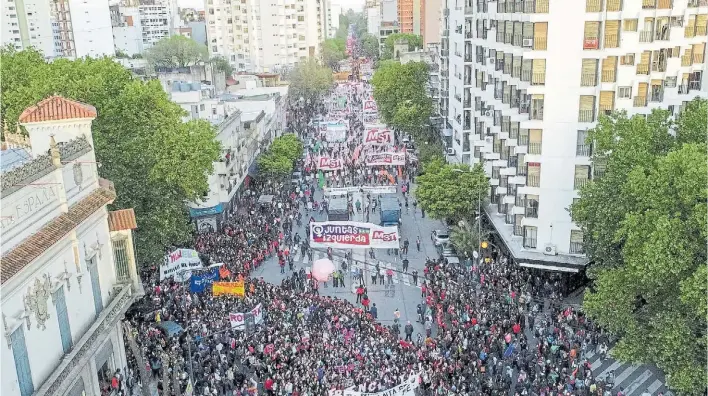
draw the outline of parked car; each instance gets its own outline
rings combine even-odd
[[[457,254],[456,250],[452,244],[448,242],[441,245],[442,247],[442,255],[445,257],[450,257],[457,256]]]
[[[449,235],[448,231],[442,230],[434,230],[431,234],[431,239],[436,247],[441,245],[449,241]]]

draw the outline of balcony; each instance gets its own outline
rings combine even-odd
[[[585,73],[581,74],[581,86],[587,87],[596,86],[597,84],[597,77],[596,73]]]
[[[707,26],[696,26],[695,31],[695,35],[698,36],[706,36],[707,32]]]
[[[521,70],[521,81],[530,82],[531,82],[532,76],[533,75],[532,70]]]
[[[517,168],[517,175],[522,176],[526,176],[528,171],[528,166],[526,165],[519,165]],[[521,206],[520,204],[519,206]]]
[[[528,154],[539,155],[541,154],[542,144],[541,142],[535,143],[532,142],[528,144]]]
[[[581,189],[582,188],[588,184],[590,180],[586,177],[575,177],[574,182],[574,189],[577,190]]]
[[[576,155],[578,156],[589,157],[591,154],[591,145],[581,144],[580,144],[576,146]]]
[[[585,254],[584,247],[582,242],[570,242],[569,254]]]
[[[647,105],[647,97],[639,96],[635,96],[633,100],[633,106],[636,107],[646,107]]]
[[[466,62],[470,63],[474,62],[474,59],[471,53],[466,53],[464,57],[464,62]]]
[[[526,204],[530,206],[525,207],[525,217],[534,218],[538,218],[538,201],[533,200],[529,200]]]
[[[523,227],[520,225],[514,225],[513,232],[515,236],[522,236],[523,231]]]
[[[466,6],[465,5],[464,10],[465,15],[470,15],[474,14],[474,7],[472,6]]]
[[[704,54],[702,53],[694,53],[692,56],[693,65],[694,64],[699,64],[704,63]]]
[[[656,30],[655,35],[655,40],[660,41],[666,41],[670,40],[670,30],[667,25],[662,28],[660,28]]]
[[[649,97],[649,101],[652,102],[662,102],[663,100],[663,96],[664,92],[663,89],[653,89],[650,93]]]
[[[586,0],[586,12],[601,12],[602,10],[602,3],[604,3],[600,0]]]
[[[619,36],[620,35],[612,33],[614,34],[606,34],[604,38],[604,48],[618,48],[619,46]]]
[[[594,110],[579,110],[578,121],[581,122],[594,122],[595,120],[595,115]]]
[[[531,108],[530,119],[533,120],[543,120],[544,114],[544,107],[542,106],[538,107],[532,106]]]
[[[691,90],[701,90],[701,81],[697,80],[693,80],[695,81],[689,81],[688,85],[688,89]]]
[[[524,237],[523,242],[523,247],[526,248],[536,248],[537,246],[537,239],[535,238],[528,237]]]
[[[520,65],[517,66],[516,64],[512,66],[512,70],[511,73],[512,77],[516,78],[520,78],[522,70]]]
[[[688,94],[689,92],[689,85],[687,84],[683,84],[678,86],[678,93],[681,94]]]
[[[530,187],[540,187],[540,175],[528,175],[527,178],[527,186]],[[537,172],[539,171],[537,168]]]
[[[681,66],[690,66],[692,63],[693,58],[692,58],[691,54],[688,54],[681,56]]]
[[[586,50],[595,50],[599,49],[599,39],[596,37],[585,37],[583,41],[583,49]]]
[[[465,39],[473,39],[473,35],[472,31],[469,31],[465,32]]]
[[[601,81],[604,83],[612,83],[616,82],[616,71],[614,70],[606,70],[601,72]]]
[[[535,37],[534,40],[534,44],[533,49],[536,50],[547,50],[547,37]]]
[[[649,64],[638,64],[636,74],[639,75],[648,75],[649,73]]]
[[[662,60],[664,61],[658,61],[652,62],[652,71],[657,72],[666,72],[666,68],[667,64],[666,60]]]
[[[650,30],[644,30],[639,32],[639,42],[646,43],[653,42],[653,40],[654,36],[652,31]]]
[[[541,73],[533,73],[531,83],[533,85],[545,85],[545,72]]]
[[[597,107],[599,107],[599,113],[608,115],[612,113],[614,109],[614,104],[605,105],[601,104]]]

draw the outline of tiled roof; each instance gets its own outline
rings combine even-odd
[[[99,209],[113,201],[116,196],[114,192],[104,188],[98,188],[88,196],[70,207],[68,212],[57,217],[44,226],[38,231],[24,240],[0,258],[0,284],[3,284],[47,250]]]
[[[114,211],[110,211],[108,215],[108,222],[110,231],[114,231],[131,230],[137,228],[137,224],[133,207],[128,209],[118,210]]]
[[[39,102],[37,105],[29,107],[23,111],[19,118],[19,123],[24,123],[52,121],[81,118],[95,118],[97,114],[96,108],[90,105],[75,101],[59,96],[51,96]]]

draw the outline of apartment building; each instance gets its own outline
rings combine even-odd
[[[420,34],[420,0],[397,0],[397,15],[401,33],[410,33]],[[414,9],[417,4],[418,8],[418,16],[417,20],[418,24],[418,32],[416,33],[414,27],[416,18],[414,16]]]
[[[685,102],[697,96],[708,97],[705,56],[708,0],[586,0],[581,3],[553,0],[490,1],[486,0],[444,0],[441,34],[441,110],[452,132],[451,146],[448,150],[450,160],[470,164],[482,163],[490,178],[491,188],[486,212],[506,248],[520,265],[577,273],[585,263],[582,231],[572,222],[567,209],[578,196],[578,190],[592,179],[602,177],[605,166],[589,161],[593,146],[586,143],[587,131],[595,126],[599,115],[623,109],[630,115],[648,113],[655,108],[665,108],[676,114]]]
[[[206,0],[207,39],[210,55],[223,55],[229,60],[237,71],[260,72],[274,72],[291,66],[298,62],[318,55],[321,43],[326,38],[327,30],[326,22],[329,0],[243,0],[239,1],[225,0]]]
[[[50,0],[52,18],[58,23],[61,49],[61,53],[55,55],[72,59],[86,57],[114,56],[115,52],[113,38],[111,17],[108,0]],[[51,22],[48,28],[51,29]]]
[[[421,34],[423,37],[423,42],[426,47],[431,44],[440,43],[440,26],[442,18],[441,11],[441,0],[421,0],[421,19],[420,23],[421,27]]]
[[[35,0],[8,0],[2,2],[2,9],[3,13],[2,22],[2,33],[0,37],[3,46],[10,44],[18,50],[33,47],[42,52],[47,58],[51,58],[55,56],[55,47],[54,28],[52,24],[53,23],[50,5],[49,1]]]

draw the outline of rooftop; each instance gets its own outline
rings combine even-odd
[[[32,159],[30,153],[26,150],[22,148],[12,148],[0,151],[0,172],[5,172],[11,170],[24,164]]]
[[[131,230],[137,228],[137,224],[135,214],[133,208],[113,211],[108,212],[108,222],[110,231],[114,231]]]
[[[26,123],[52,121],[71,119],[94,118],[98,115],[94,106],[71,100],[65,98],[60,96],[51,96],[30,107],[23,111],[19,118],[19,123]]]

